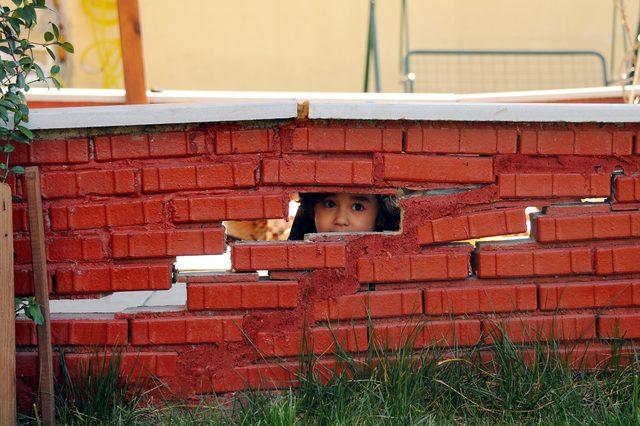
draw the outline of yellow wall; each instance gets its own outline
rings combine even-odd
[[[362,91],[369,1],[364,0],[140,0],[146,69],[149,88],[156,89],[317,91]],[[605,0],[409,0],[411,48],[592,49],[609,56],[613,2]],[[115,0],[61,0],[70,41],[76,46],[67,80],[70,87],[122,87],[118,56],[113,48],[118,45],[115,17]],[[400,10],[400,0],[377,0],[377,14],[383,90],[388,92],[401,90],[398,59]],[[638,0],[627,0],[632,27],[638,15]],[[100,64],[111,64],[112,73],[105,75],[99,71]]]

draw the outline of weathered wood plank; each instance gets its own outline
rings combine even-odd
[[[45,241],[39,171],[37,167],[28,167],[25,172],[28,214],[29,220],[34,283],[36,300],[39,304],[43,315],[44,321],[42,325],[37,326],[39,365],[39,394],[42,420],[44,425],[55,425],[54,391],[51,334],[49,307],[49,292],[46,259]]]

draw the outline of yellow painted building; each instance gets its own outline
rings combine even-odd
[[[139,0],[148,86],[152,89],[199,90],[330,91],[362,91],[369,12],[369,0],[181,0]],[[609,0],[407,0],[411,49],[551,49],[594,50],[603,53],[609,68],[614,2]],[[76,53],[70,56],[65,72],[66,87],[101,88],[123,87],[120,63],[116,0],[58,0],[67,37],[76,47]],[[400,69],[400,40],[401,0],[378,0],[376,13],[382,89],[386,92],[403,91]],[[630,26],[635,30],[639,1],[626,0]],[[622,40],[618,29],[615,68],[620,64]],[[472,63],[458,66],[462,71],[481,69]],[[525,64],[532,74],[538,72]],[[583,65],[573,65],[579,72]]]

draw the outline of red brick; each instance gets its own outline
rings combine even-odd
[[[133,201],[109,203],[74,205],[50,208],[52,230],[70,230],[120,226],[137,225],[156,223],[161,223],[164,218],[162,213],[163,207],[162,201],[155,200],[147,201]]]
[[[356,152],[376,152],[383,151],[383,133],[381,129],[371,128],[346,128],[345,151]]]
[[[47,260],[53,262],[76,261],[86,261],[103,260],[107,258],[107,254],[101,237],[95,236],[85,236],[81,239],[74,237],[60,237],[48,239],[46,243]],[[15,238],[14,242],[15,264],[31,263],[31,255],[30,240],[27,238]]]
[[[32,164],[48,164],[87,163],[89,160],[88,142],[87,138],[75,138],[77,139],[59,140],[34,140],[28,148],[29,154],[29,162]]]
[[[576,314],[572,315],[518,317],[495,320],[483,320],[482,325],[485,335],[485,343],[494,343],[496,337],[502,336],[504,332],[512,342],[517,343],[545,341],[588,340],[596,337],[595,315],[587,314]]]
[[[65,172],[47,172],[42,174],[41,182],[42,188],[42,194],[44,198],[75,197],[89,195],[117,195],[130,194],[134,192],[134,169],[123,169],[112,171],[107,170],[95,171]]]
[[[616,201],[621,202],[631,202],[640,201],[640,177],[618,176],[615,179],[615,197]]]
[[[524,209],[507,209],[503,210],[496,210],[485,212],[480,212],[462,216],[454,217],[446,217],[429,221],[417,229],[419,242],[422,245],[434,243],[462,240],[491,236],[495,236],[526,232],[526,218]]]
[[[503,198],[524,198],[547,197],[607,197],[610,193],[609,175],[603,174],[593,174],[586,177],[579,174],[549,174],[539,173],[537,174],[505,174],[499,175],[499,195]]]
[[[230,342],[235,342],[243,340],[242,330],[242,316],[192,317],[163,318],[147,319],[135,319],[131,321],[131,344],[136,345],[175,344],[215,343]]]
[[[422,130],[422,140],[421,149],[413,152],[442,153],[460,153],[460,130],[456,128],[436,128],[424,127]]]
[[[14,291],[17,296],[25,296],[34,295],[35,290],[34,287],[34,280],[32,272],[31,267],[21,267],[17,266],[14,270]],[[52,278],[52,272],[47,270],[47,276],[49,287],[49,293],[53,293]]]
[[[640,304],[640,284],[632,281],[621,281],[619,282],[599,282],[577,283],[557,283],[539,284],[540,300],[540,309],[545,310],[618,307],[631,306]]]
[[[222,163],[202,165],[197,166],[193,165],[161,167],[145,167],[142,171],[142,184],[144,192],[157,192],[198,189],[212,189],[242,187],[251,187],[255,185],[254,166],[251,162],[241,163]]]
[[[297,282],[247,282],[243,283],[189,284],[187,288],[187,305],[189,310],[217,310],[285,308],[293,308],[297,306],[299,291]]]
[[[308,148],[310,151],[321,152],[333,152],[345,150],[345,128],[312,127],[308,129]]]
[[[358,259],[358,281],[363,282],[400,282],[441,280],[462,279],[467,277],[469,272],[469,248],[464,248],[457,252],[452,252],[382,257],[362,258]]]
[[[342,296],[318,302],[314,307],[314,318],[319,321],[378,318],[412,315],[418,315],[422,313],[421,291],[417,289],[406,290],[365,292]]]
[[[84,236],[81,240],[73,237],[64,237],[53,239],[47,242],[47,257],[49,261],[85,260],[102,260],[107,258],[107,254],[104,247],[101,237]]]
[[[226,248],[223,228],[211,228],[207,229],[186,229],[162,231],[144,231],[112,232],[111,237],[112,257],[117,258],[156,257],[194,255],[223,254]]]
[[[544,249],[522,250],[505,250],[497,251],[479,250],[477,257],[477,275],[482,278],[494,277],[498,278],[511,277],[588,274],[592,273],[591,254],[590,250],[585,248],[574,248],[572,249]]]
[[[178,354],[174,352],[155,352],[133,353],[129,352],[118,355],[120,368],[119,376],[134,379],[156,377],[160,378],[173,377],[176,375]],[[111,359],[111,355],[86,354],[69,354],[65,355],[65,360],[71,375],[81,374],[91,365],[106,365],[107,360]]]
[[[203,132],[166,132],[162,133],[152,133],[148,135],[149,147],[149,157],[174,157],[181,156],[202,154],[206,153],[206,141]]]
[[[96,160],[103,161],[126,159],[146,158],[150,156],[148,134],[126,134],[128,135],[100,136],[94,138],[95,152]]]
[[[292,151],[308,151],[308,128],[304,127],[302,128],[297,128],[293,129],[292,136]]]
[[[631,213],[619,213],[597,214],[586,216],[567,216],[561,217],[539,216],[534,219],[535,225],[533,229],[537,240],[542,242],[559,241],[570,241],[599,239],[622,238],[640,237],[640,213],[633,212]]]
[[[481,183],[494,181],[492,158],[441,156],[412,156],[396,154],[385,154],[384,159],[384,165],[383,176],[385,180],[423,182]]]
[[[605,248],[595,248],[595,267],[597,275],[618,274],[625,273],[640,272],[640,262],[637,261],[640,257],[640,246],[637,245],[633,246],[624,246]]]
[[[13,204],[12,209],[12,223],[14,232],[23,231],[28,231],[29,227],[29,222],[27,210],[26,206],[23,205]]]
[[[302,242],[298,243],[287,243],[255,244],[248,243],[232,245],[232,262],[234,270],[240,271],[247,270],[267,270],[271,269],[294,270],[322,268],[344,268],[346,262],[345,245],[341,243],[315,243]]]
[[[173,203],[173,221],[178,222],[202,222],[232,220],[244,220],[270,218],[283,218],[288,214],[284,198],[280,195],[239,195],[237,196],[204,196],[175,199]]]
[[[630,155],[632,154],[633,146],[633,133],[626,131],[615,131],[613,134],[612,150],[612,154],[617,156]]]
[[[251,187],[255,185],[254,166],[250,163],[235,163],[231,164],[215,164],[200,166],[196,166],[197,184],[196,189],[208,189],[238,187]]]
[[[165,133],[134,134],[107,136],[99,136],[94,138],[96,160],[105,161],[125,159],[173,157],[202,154],[206,152],[206,141],[203,132],[163,132]]]
[[[423,131],[421,127],[411,127],[406,130],[406,145],[405,150],[409,153],[417,153],[422,152],[423,146]]]
[[[498,152],[497,139],[497,131],[494,129],[472,129],[462,128],[460,136],[460,153],[491,154],[495,154]]]
[[[214,384],[213,389],[204,392],[227,392],[247,389],[258,390],[281,389],[288,389],[298,386],[299,369],[299,364],[293,363],[280,363],[252,365],[235,369],[233,373],[235,377],[226,377]]]
[[[525,154],[546,155],[569,155],[573,154],[574,148],[574,135],[572,131],[556,130],[544,130],[537,132],[523,132],[522,136],[521,153]]]
[[[517,141],[518,135],[516,130],[497,130],[497,153],[502,154],[515,154],[517,151]]]
[[[537,290],[535,285],[522,285],[518,286],[487,286],[446,288],[426,289],[424,294],[425,304],[425,314],[431,315],[489,313],[510,312],[533,310],[537,309]]]
[[[367,326],[336,326],[329,328],[317,328],[307,332],[306,335],[299,331],[279,333],[263,332],[258,333],[256,340],[257,347],[262,356],[268,357],[279,356],[294,356],[304,353],[324,354],[336,352],[338,346],[348,352],[356,352],[366,350],[367,346]]]
[[[263,164],[263,182],[267,184],[323,184],[346,185],[369,185],[373,183],[373,167],[371,160],[314,160],[295,158],[291,158],[287,160],[265,160]]]
[[[576,131],[575,140],[575,155],[611,155],[613,150],[612,136],[610,132],[590,130],[591,131]],[[631,144],[629,144],[629,155],[631,152]],[[630,138],[628,142],[632,142]]]
[[[128,324],[126,320],[122,320],[110,319],[106,320],[84,319],[77,319],[61,320],[55,318],[51,320],[52,342],[55,345],[123,345],[127,343],[128,339]],[[35,332],[35,324],[30,320],[16,320],[16,345],[33,345],[37,344],[37,340]]]
[[[397,350],[411,345],[415,348],[437,346],[449,347],[454,346],[469,346],[477,343],[480,338],[480,322],[476,320],[455,320],[453,321],[430,321],[423,324],[407,322],[408,321],[379,324],[375,325],[371,339],[374,347],[392,349]]]
[[[616,338],[633,339],[640,338],[640,313],[633,313],[623,314],[617,313],[615,314],[605,314],[600,316],[598,320],[598,336],[601,338]]]
[[[165,290],[171,288],[171,265],[134,265],[76,267],[72,269],[60,269],[55,272],[57,293],[95,293],[115,291],[142,290]]]
[[[388,128],[383,130],[382,143],[382,152],[402,152],[402,148],[403,133],[402,129],[398,128]]]
[[[16,366],[15,364],[16,372],[16,376],[19,378],[29,377],[30,378],[38,378],[38,352],[16,352]]]
[[[216,154],[236,154],[253,153],[268,152],[273,150],[272,146],[273,140],[273,130],[269,129],[249,129],[245,130],[223,131],[216,132]]]
[[[328,268],[344,268],[346,265],[346,248],[344,244],[340,243],[324,243],[325,259],[325,266]]]

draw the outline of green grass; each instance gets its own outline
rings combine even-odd
[[[418,353],[411,350],[384,351],[380,348],[371,348],[363,361],[340,351],[337,356],[345,366],[344,372],[326,383],[312,367],[319,358],[309,357],[301,359],[300,388],[273,392],[245,392],[230,400],[192,406],[169,403],[159,407],[145,407],[145,395],[131,384],[117,380],[118,356],[87,369],[77,378],[68,375],[58,400],[59,423],[74,425],[96,424],[185,425],[197,424],[218,425],[284,425],[307,424],[319,425],[418,424],[583,424],[640,425],[640,360],[634,356],[627,365],[600,369],[596,371],[581,371],[569,368],[554,343],[540,343],[533,346],[536,357],[526,359],[521,350],[504,338],[491,347],[482,349],[486,362],[479,362],[480,348],[458,349],[444,354],[430,347]],[[378,363],[365,362],[375,357],[379,359]]]

